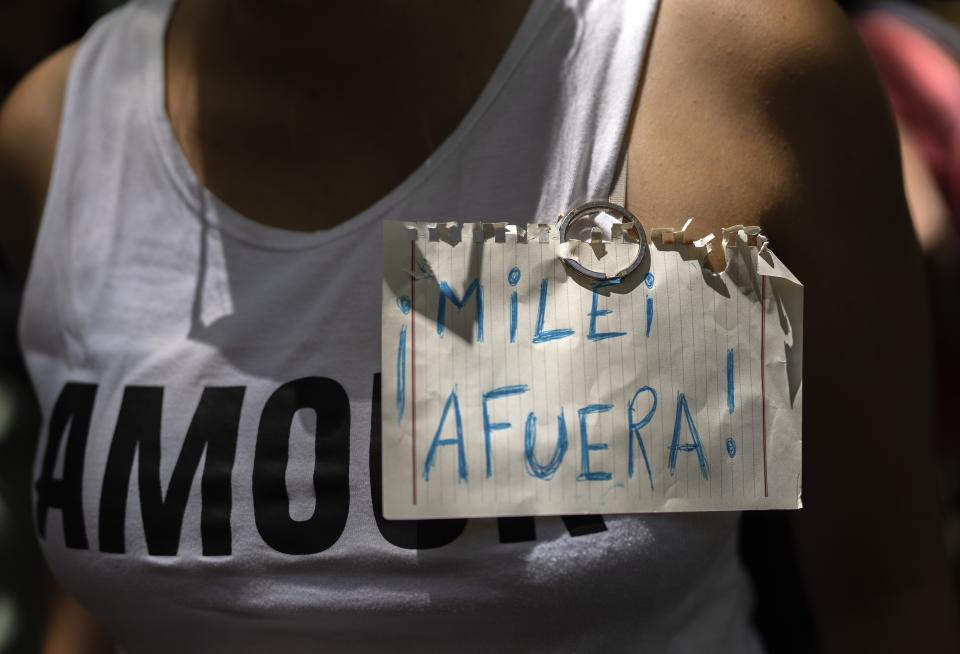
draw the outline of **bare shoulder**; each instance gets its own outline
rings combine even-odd
[[[32,70],[14,89],[0,108],[0,199],[5,207],[0,243],[7,263],[21,276],[25,274],[33,242],[43,208],[57,141],[58,131],[68,75],[77,47],[76,42],[53,54]]]
[[[898,147],[894,125],[869,59],[843,13],[829,0],[718,0],[710,2],[664,0],[659,13],[645,75],[633,117],[630,180],[631,204],[650,224],[675,224],[692,215],[703,232],[738,223],[761,223],[769,230],[799,238],[790,227],[828,227],[833,220],[869,221],[876,206],[901,210],[894,220],[903,235],[910,236],[900,178]]]
[[[801,563],[825,651],[899,651],[918,646],[926,651],[956,651],[956,623],[940,531],[931,438],[931,351],[923,269],[904,197],[898,141],[893,119],[870,62],[844,15],[828,0],[663,0],[655,30],[646,75],[632,121],[628,205],[649,225],[679,225],[688,215],[700,218],[698,231],[709,232],[730,224],[759,224],[770,237],[773,249],[804,284],[803,385],[803,509],[794,522]]]

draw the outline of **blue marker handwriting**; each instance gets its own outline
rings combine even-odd
[[[458,311],[466,311],[472,303],[474,313],[476,342],[484,343],[486,309],[484,288],[479,278],[475,277],[463,285],[463,293],[458,292],[446,279],[439,282],[436,321],[436,334],[441,337],[445,335],[448,324],[448,305],[452,305]],[[606,295],[601,289],[622,283],[619,278],[594,284],[589,309],[585,314],[588,319],[588,328],[583,336],[590,341],[603,341],[628,335],[628,331],[623,330],[625,320],[613,315],[616,310],[602,305]],[[551,280],[544,276],[539,282],[539,292],[535,324],[532,333],[528,336],[533,344],[545,344],[575,336],[575,329],[568,327],[547,327],[553,321],[550,298]],[[508,272],[506,281],[510,290],[507,296],[508,327],[509,343],[518,342],[521,321],[521,295],[520,288],[523,277],[520,267],[514,266]],[[654,322],[654,301],[652,296],[643,294],[644,322],[642,329],[645,336],[650,337]],[[398,308],[406,315],[410,310],[410,298],[406,296],[397,297]],[[654,284],[652,273],[647,273],[640,288],[652,291]],[[615,322],[620,330],[604,330],[600,325],[600,318]]]
[[[677,456],[679,452],[696,452],[699,468],[704,479],[709,479],[709,464],[696,426],[691,415],[686,397],[683,392],[679,392],[677,397],[675,418],[673,434],[668,463],[668,469],[671,475],[675,474],[677,463]],[[680,443],[680,436],[682,428],[682,421],[684,417],[692,441],[688,443]]]
[[[730,459],[736,458],[737,451],[736,440],[732,437],[728,437],[726,440],[725,445],[727,453]]]
[[[614,431],[598,429],[610,442],[599,441],[590,434],[591,416],[617,411],[616,405],[609,403],[591,403],[577,409],[579,433],[579,464],[575,478],[582,482],[610,481],[614,475],[609,469],[604,469],[613,459],[608,456],[601,461],[592,456],[610,450],[612,446],[625,449],[627,457],[627,478],[635,476],[636,458],[641,457],[651,491],[654,487],[652,464],[644,433],[657,415],[658,395],[655,389],[645,385],[636,390],[626,408],[625,416],[613,416],[614,421],[624,421]],[[429,482],[431,470],[437,465],[456,465],[457,479],[463,482],[468,482],[468,468],[466,439],[473,438],[472,434],[464,433],[458,389],[455,385],[448,395],[423,463],[422,478]],[[483,447],[486,479],[497,475],[493,464],[497,447],[496,432],[505,432],[499,439],[520,439],[521,425],[505,419],[521,402],[497,402],[509,398],[523,396],[530,390],[526,384],[513,384],[495,388],[481,394]],[[564,463],[570,445],[564,408],[558,405],[556,436],[548,457],[536,454],[538,416],[530,410],[522,422],[523,466],[528,476],[545,481],[552,479]],[[674,422],[667,467],[670,474],[675,474],[679,454],[694,454],[700,471],[704,479],[709,479],[709,462],[685,395],[681,392],[677,395]],[[440,456],[441,448],[456,447],[456,458]],[[732,438],[726,440],[726,448],[732,459],[736,448]],[[690,437],[689,442],[680,442],[684,426]],[[444,436],[452,431],[454,436]]]
[[[475,295],[476,327],[476,340],[482,343],[484,335],[484,321],[483,288],[475,277],[468,286],[462,298],[444,281],[439,284],[439,298],[436,327],[438,335],[443,336],[445,330],[446,314],[446,305],[448,300],[458,309],[462,310],[472,295]]]
[[[596,332],[597,327],[596,322],[598,317],[605,316],[614,312],[609,309],[599,309],[598,306],[600,296],[599,289],[619,284],[621,280],[617,279],[596,284],[593,287],[591,311],[588,315],[590,319],[589,326],[588,339],[594,341],[624,336],[627,332]]]
[[[533,338],[533,343],[543,343],[568,337],[574,334],[574,330],[567,328],[549,330],[545,330],[544,328],[549,282],[548,278],[543,278],[540,287],[540,292],[539,305],[535,332]]]
[[[727,404],[728,414],[732,415],[735,409],[734,365],[734,349],[728,349],[727,354],[726,372],[727,382]]]
[[[456,385],[454,386],[446,401],[437,429],[430,444],[423,466],[423,479],[429,481],[430,468],[434,465],[438,447],[453,445],[457,447],[458,479],[464,482],[468,481],[468,472],[465,449],[461,414]],[[453,408],[455,421],[455,438],[441,438],[451,407]]]
[[[510,343],[516,342],[516,338],[518,314],[518,295],[516,290],[511,292],[510,305]],[[513,267],[508,275],[508,282],[511,287],[516,287],[520,280],[521,274],[519,268]]]

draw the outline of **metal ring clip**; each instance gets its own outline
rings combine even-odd
[[[632,213],[622,206],[606,201],[593,201],[580,206],[573,209],[560,219],[559,224],[560,241],[565,242],[568,227],[578,218],[584,215],[601,211],[616,215],[626,222],[632,222],[637,231],[639,248],[637,256],[628,266],[611,276],[588,269],[573,259],[564,257],[562,261],[568,269],[598,282],[613,282],[618,283],[639,267],[647,253],[646,234],[639,220]]]

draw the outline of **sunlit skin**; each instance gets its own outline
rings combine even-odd
[[[904,200],[896,131],[869,63],[841,12],[827,0],[665,0],[658,18],[642,88],[631,116],[628,206],[647,227],[679,227],[692,215],[697,235],[740,223],[761,225],[781,258],[805,284],[804,505],[794,519],[797,548],[824,652],[956,652],[955,610],[942,548],[930,433],[931,362],[921,261]],[[328,228],[358,213],[401,182],[450,134],[482,89],[522,18],[527,1],[339,3],[182,0],[176,9],[167,40],[167,111],[181,146],[203,183],[242,214],[265,224],[301,231]],[[47,187],[65,81],[76,46],[68,47],[42,64],[18,86],[0,113],[0,200],[4,209],[2,244],[8,260],[21,274],[26,270]],[[64,602],[52,622],[46,652],[92,651],[95,629],[77,606]]]

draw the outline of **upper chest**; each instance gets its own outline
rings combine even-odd
[[[313,32],[308,25],[293,30],[282,10],[261,12],[268,21],[247,35],[242,18],[217,29],[210,21],[216,6],[183,0],[174,7],[166,37],[164,80],[167,110],[173,131],[198,180],[242,214],[267,225],[305,231],[330,228],[356,215],[398,186],[458,130],[504,61],[504,56],[528,10],[529,2],[495,2],[456,10],[413,3],[396,16],[385,6],[364,19],[364,30],[350,28],[357,18],[352,11],[302,10],[304,22],[336,18],[343,28],[327,32],[324,39],[302,39]],[[275,42],[285,30],[297,45]]]

